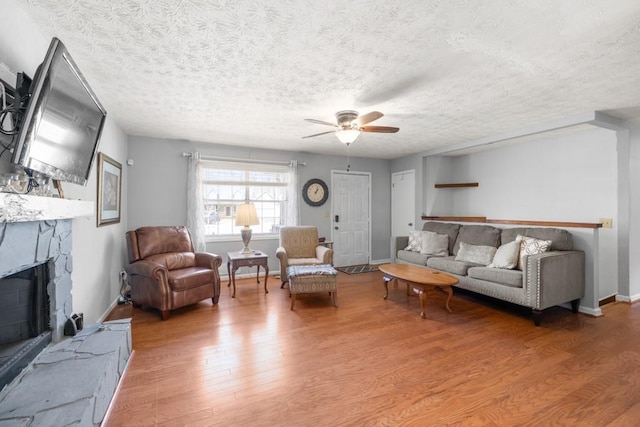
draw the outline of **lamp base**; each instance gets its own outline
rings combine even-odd
[[[246,226],[242,229],[241,230],[241,234],[242,240],[244,244],[244,248],[239,252],[242,254],[247,255],[252,253],[252,251],[249,247],[249,245],[252,235],[252,231],[250,227]]]

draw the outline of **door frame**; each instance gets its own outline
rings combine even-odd
[[[334,175],[362,175],[367,177],[368,185],[368,224],[367,228],[368,238],[368,258],[367,263],[371,263],[372,255],[372,240],[371,236],[372,224],[372,184],[371,186],[372,176],[371,172],[359,171],[349,171],[332,169],[330,172],[331,180],[331,194],[334,194]],[[334,223],[335,213],[334,198],[331,196],[330,222],[331,238],[335,246],[334,231]]]
[[[411,213],[412,222],[415,230],[417,227],[417,223],[416,218],[415,205],[416,175],[416,169],[410,169],[402,171],[392,172],[391,177],[391,233],[392,237],[394,236],[393,229],[395,221],[394,220],[394,210],[395,208],[393,203],[394,199],[394,195],[395,187],[393,186],[394,182],[394,177],[398,175],[402,175],[412,173],[413,175],[413,186],[414,194],[412,195],[413,205],[413,210]]]

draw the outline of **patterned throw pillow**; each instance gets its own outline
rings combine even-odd
[[[531,237],[522,236],[517,234],[516,241],[520,243],[520,255],[518,260],[518,264],[517,269],[522,270],[524,266],[524,256],[529,255],[533,255],[543,253],[549,251],[552,242],[549,240],[542,240]]]
[[[409,235],[409,239],[408,246],[403,250],[418,252],[420,252],[422,244],[422,231],[410,231]]]

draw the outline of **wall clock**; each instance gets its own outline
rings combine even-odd
[[[315,178],[309,180],[305,183],[303,187],[302,194],[304,200],[308,205],[313,206],[321,206],[328,200],[329,192],[327,185],[324,181],[320,179]]]

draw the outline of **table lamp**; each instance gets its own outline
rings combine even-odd
[[[243,254],[248,254],[253,253],[249,247],[249,243],[252,236],[252,231],[249,225],[258,225],[259,222],[255,205],[251,203],[245,203],[237,207],[235,225],[238,226],[244,226],[241,230],[241,236],[245,247],[240,252]]]

